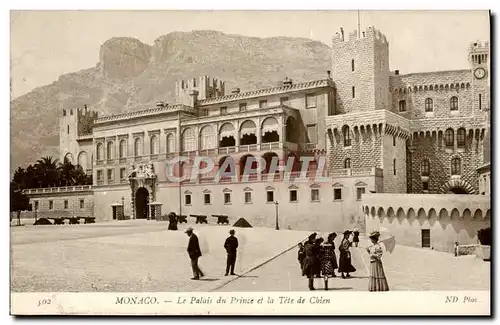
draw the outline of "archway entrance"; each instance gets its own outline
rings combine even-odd
[[[149,202],[149,193],[147,189],[143,187],[141,187],[137,190],[135,200],[135,206],[136,218],[139,219],[147,219],[149,214],[148,204]]]
[[[449,190],[447,194],[469,194],[464,188],[458,187],[454,187],[450,189]]]

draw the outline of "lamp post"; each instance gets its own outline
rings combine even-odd
[[[122,210],[120,218],[122,219],[126,219],[124,217],[124,198],[123,195],[121,199],[122,203]]]
[[[275,201],[275,205],[276,209],[275,212],[276,210],[275,217],[276,219],[275,230],[279,230],[279,225],[278,208],[279,204],[278,201]]]

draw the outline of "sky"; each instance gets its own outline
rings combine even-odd
[[[226,33],[257,37],[287,36],[308,38],[320,41],[330,46],[332,37],[342,26],[346,34],[358,28],[358,11],[126,11],[11,11],[11,95],[15,98],[36,88],[56,81],[60,75],[95,66],[99,59],[99,51],[101,44],[111,37],[134,37],[152,46],[156,38],[174,31],[217,30]],[[470,43],[476,40],[490,40],[489,15],[488,11],[360,11],[360,22],[362,31],[372,25],[386,35],[390,48],[390,70],[400,70],[401,74],[419,72],[460,69],[468,68],[467,49]]]

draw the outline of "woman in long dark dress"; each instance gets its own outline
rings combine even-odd
[[[336,277],[335,271],[338,267],[336,257],[334,240],[336,236],[335,232],[328,235],[327,240],[322,246],[321,271],[323,275],[325,283],[325,290],[328,290],[328,279],[331,277]]]
[[[380,235],[379,231],[373,231],[369,237],[373,245],[366,249],[370,257],[370,270],[369,287],[369,291],[389,291],[389,287],[387,281],[383,267],[381,259],[383,252],[382,248],[378,242]]]
[[[315,243],[317,246],[317,262],[315,266],[315,277],[320,278],[321,278],[321,262],[323,255],[322,257],[323,252],[322,251],[321,246],[324,240],[324,239],[320,237],[321,238],[316,239]]]
[[[299,243],[298,246],[299,250],[298,251],[298,259],[301,270],[302,276],[306,275],[305,274],[303,268],[303,264],[305,256],[305,252],[303,243]]]
[[[310,290],[315,290],[314,285],[315,265],[316,267],[317,261],[318,251],[318,247],[315,243],[316,235],[318,234],[314,233],[309,236],[307,241],[304,246],[305,255],[303,265],[303,273],[308,277],[309,287]]]
[[[344,233],[344,237],[339,247],[340,254],[339,261],[339,268],[338,270],[341,274],[342,278],[349,278],[351,273],[357,271],[351,263],[351,254],[349,250],[352,244],[349,240],[349,237],[351,233],[348,229]]]
[[[353,232],[353,242],[356,248],[357,246],[358,248],[359,240],[359,231],[356,227]]]

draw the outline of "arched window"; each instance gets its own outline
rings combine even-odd
[[[138,157],[142,155],[142,139],[140,138],[136,138],[134,142],[134,154],[137,158]]]
[[[465,148],[466,142],[466,133],[465,129],[461,128],[457,130],[457,147],[460,148]]]
[[[166,149],[167,153],[171,153],[175,152],[175,142],[174,135],[171,133],[170,132],[167,136],[167,139],[166,144],[167,148]]]
[[[345,147],[350,146],[351,146],[351,139],[349,127],[346,124],[343,128],[343,133],[344,145]]]
[[[453,111],[457,110],[459,109],[458,98],[459,97],[454,96],[452,98],[451,96],[450,103],[450,110]]]
[[[158,154],[158,139],[156,135],[152,135],[150,139],[150,154],[153,155]]]
[[[400,100],[399,103],[399,112],[405,112],[406,110],[406,101],[404,100]]]
[[[203,128],[200,133],[200,149],[211,149],[216,147],[216,135],[213,127],[209,125],[204,127]]]
[[[429,176],[430,174],[430,165],[429,160],[425,159],[421,161],[421,176]]]
[[[344,168],[346,169],[351,168],[351,160],[352,159],[349,158],[345,159],[344,164]]]
[[[454,133],[453,129],[447,129],[445,132],[445,146],[448,147],[454,147]]]
[[[113,147],[114,143],[111,141],[110,140],[107,144],[107,159],[113,159]]]
[[[451,160],[451,175],[460,175],[461,173],[461,162],[460,158],[456,157]]]
[[[425,112],[432,112],[433,110],[433,100],[431,98],[427,98],[425,101]]]
[[[195,151],[196,149],[196,142],[194,130],[192,128],[188,128],[186,129],[185,129],[182,135],[182,151]]]
[[[121,140],[119,144],[119,158],[125,158],[127,154],[126,155],[127,151],[126,140]]]
[[[103,160],[103,145],[102,143],[98,143],[96,149],[96,160],[98,161]]]

